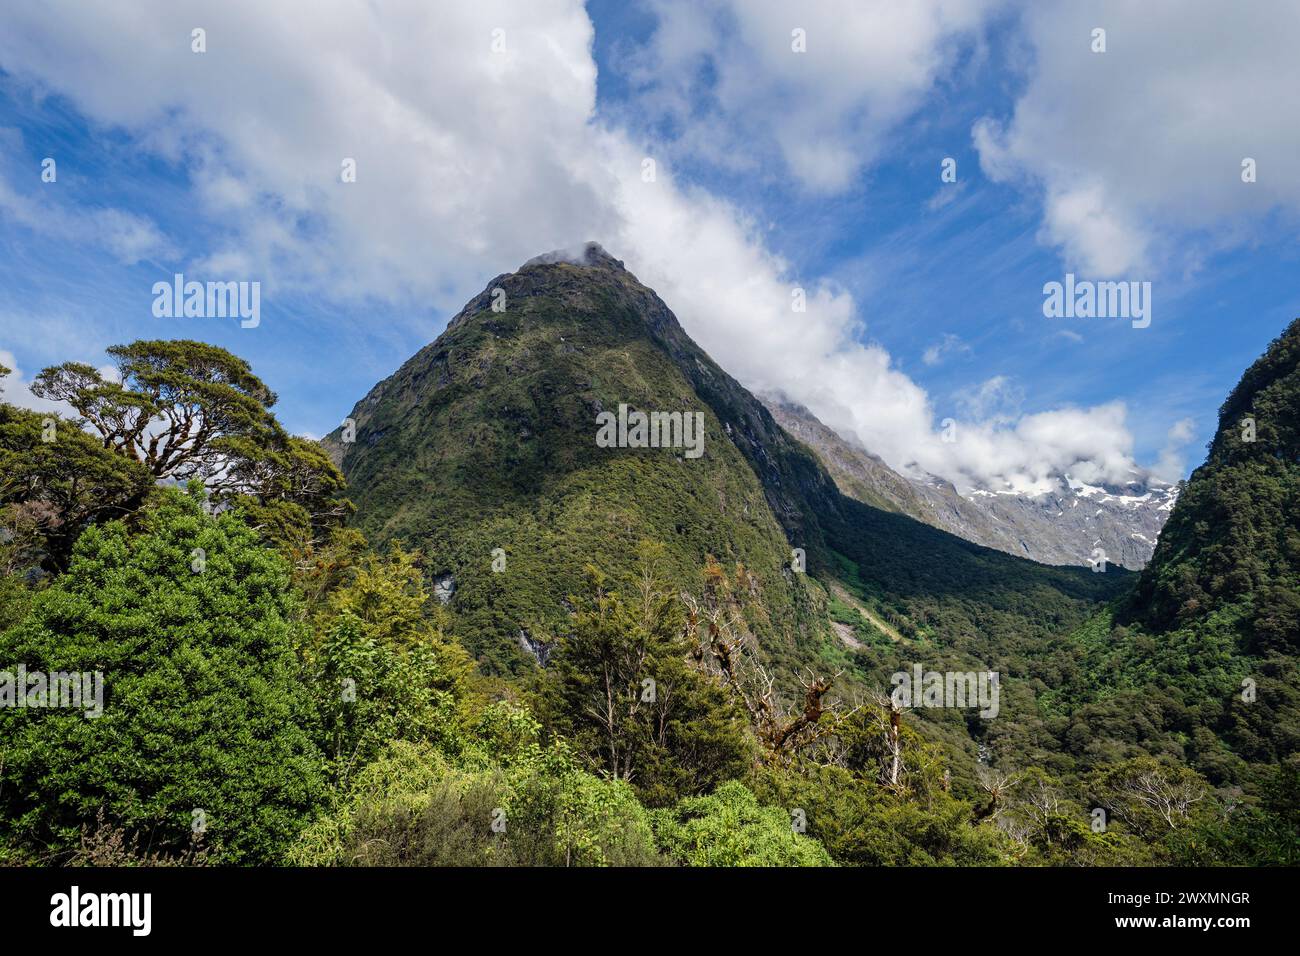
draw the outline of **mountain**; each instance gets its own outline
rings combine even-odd
[[[355,406],[356,442],[344,445],[340,431],[329,436],[358,508],[358,524],[378,542],[403,538],[440,562],[429,568],[453,609],[469,624],[471,648],[495,670],[516,670],[545,654],[545,644],[567,621],[567,598],[582,586],[584,564],[613,569],[628,568],[643,537],[665,543],[669,574],[683,585],[695,586],[705,554],[743,564],[757,577],[774,619],[768,638],[809,629],[808,594],[790,570],[792,540],[809,541],[813,553],[823,552],[816,526],[804,527],[810,499],[832,508],[838,493],[810,456],[789,440],[755,401],[688,339],[664,304],[596,244],[591,244],[573,261],[558,253],[535,257],[514,273],[496,277],[452,319],[443,333]],[[599,415],[653,411],[703,417],[703,443],[698,458],[684,448],[603,447],[597,442]]]
[[[1222,786],[1248,786],[1266,769],[1293,758],[1300,746],[1300,542],[1300,322],[1295,320],[1243,375],[1220,409],[1218,426],[1206,461],[1192,473],[1161,535],[1155,553],[1128,597],[1075,634],[1077,672],[1059,686],[1061,697],[1071,699],[1072,725],[1092,728],[1088,743],[1077,737],[1078,749],[1109,753],[1095,728],[1106,726],[1106,738],[1141,742],[1146,749],[1177,756]]]
[[[1099,576],[1082,569],[1050,568],[1003,555],[915,520],[844,496],[812,452],[783,429],[764,406],[693,343],[663,301],[595,243],[575,255],[549,253],[495,278],[452,319],[443,333],[357,403],[352,413],[355,441],[338,430],[325,440],[348,480],[360,527],[378,544],[397,538],[424,551],[432,579],[463,627],[465,641],[490,671],[511,672],[534,666],[569,620],[567,596],[578,592],[587,563],[613,572],[632,568],[641,538],[663,543],[668,574],[680,589],[698,591],[705,557],[745,564],[766,613],[753,624],[765,652],[787,676],[803,665],[842,666],[854,649],[830,615],[846,613],[843,594],[871,621],[869,639],[891,645],[892,636],[966,654],[1001,645],[1026,646],[1079,624],[1126,585],[1122,570]],[[599,423],[643,412],[701,416],[703,447],[602,447]],[[801,574],[795,548],[805,553],[807,574]]]
[[[1169,491],[1170,524],[1145,572],[1045,565],[973,542],[915,517],[940,500],[967,510],[941,486],[906,480],[804,415],[769,410],[694,344],[663,301],[597,245],[573,255],[548,254],[491,280],[434,340],[356,404],[354,441],[337,432],[325,440],[347,477],[358,524],[378,547],[393,539],[419,548],[457,635],[490,674],[524,675],[546,667],[555,640],[572,631],[571,597],[584,593],[584,565],[595,565],[615,580],[633,571],[642,540],[663,546],[662,572],[672,590],[698,593],[707,556],[745,565],[755,613],[749,623],[784,698],[799,694],[798,675],[836,673],[836,692],[849,699],[888,687],[899,671],[998,673],[1002,699],[995,719],[953,706],[908,711],[909,725],[945,754],[955,792],[977,793],[982,773],[1034,774],[1087,802],[1094,773],[1152,758],[1196,768],[1229,800],[1278,790],[1268,775],[1300,747],[1300,707],[1294,645],[1300,617],[1296,583],[1296,327],[1287,331],[1229,398],[1211,456],[1176,501]],[[639,412],[701,416],[702,445],[681,434],[675,447],[637,447]],[[1131,508],[1118,489],[1069,488],[1068,511]],[[1256,418],[1257,441],[1241,448],[1230,431],[1246,409]],[[957,510],[987,529],[1000,512]]]
[[[1252,631],[1264,645],[1281,647],[1293,653],[1300,648],[1300,615],[1295,612],[1300,576],[1300,323],[1297,319],[1247,371],[1221,407],[1218,426],[1206,461],[1190,476],[1182,500],[1171,516],[1150,565],[1144,570],[1131,605],[1138,618],[1159,632],[1245,602],[1255,605]]]
[[[1032,496],[1007,490],[977,489],[964,497],[950,482],[932,475],[912,479],[897,472],[877,456],[840,436],[800,405],[765,395],[763,401],[783,429],[811,447],[843,493],[872,506],[902,513],[982,545],[1051,565],[1091,565],[1099,548],[1108,562],[1137,571],[1149,561],[1162,527],[1177,499],[1178,488],[1151,478],[1133,481],[1124,487],[1092,486],[1062,475],[1055,490]]]

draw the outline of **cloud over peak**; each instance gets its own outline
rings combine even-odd
[[[863,329],[858,302],[833,280],[797,274],[745,209],[676,174],[671,147],[660,151],[638,131],[597,114],[592,24],[579,0],[458,4],[322,2],[298,17],[252,0],[197,7],[152,0],[119,11],[56,0],[42,7],[10,6],[0,16],[0,66],[38,88],[67,97],[96,130],[109,129],[183,174],[205,241],[187,231],[171,240],[140,213],[102,213],[112,252],[124,261],[157,256],[165,267],[260,279],[275,291],[345,304],[379,300],[410,310],[412,336],[428,328],[428,310],[449,316],[491,276],[546,250],[598,237],[673,308],[689,333],[727,369],[754,390],[781,392],[898,467],[920,467],[958,483],[1034,487],[1064,469],[1087,480],[1113,479],[1135,467],[1122,404],[1021,415],[1007,411],[1008,382],[969,397],[951,443],[929,396]],[[894,126],[914,111],[997,4],[978,0],[812,3],[793,13],[775,0],[654,5],[660,23],[638,65],[647,108],[684,118],[722,119],[719,145],[767,144],[812,191],[840,189],[870,163]],[[1027,105],[1006,129],[988,130],[987,163],[1002,170],[1035,161],[1025,144],[1034,111]],[[1109,243],[1105,200],[1059,205],[1063,230],[1094,221],[1095,242]],[[76,208],[55,204],[49,217],[30,216],[34,231],[73,221]],[[954,337],[936,343],[928,365],[969,348]],[[194,25],[206,28],[207,53],[191,52]],[[806,30],[807,54],[790,49],[794,29]],[[0,200],[24,194],[5,190],[12,173],[0,168]],[[346,334],[374,334],[359,317]],[[708,95],[698,96],[705,62]],[[702,128],[686,122],[684,141]],[[806,310],[792,307],[800,289]],[[354,162],[355,182],[341,175]]]

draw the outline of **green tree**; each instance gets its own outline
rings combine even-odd
[[[77,846],[81,829],[99,816],[158,851],[187,849],[194,821],[203,821],[215,862],[267,863],[277,861],[322,796],[321,758],[306,729],[313,719],[290,636],[295,612],[285,561],[259,544],[253,531],[231,515],[208,516],[200,506],[201,489],[192,484],[189,496],[169,489],[143,517],[144,531],[134,535],[119,521],[88,529],[78,541],[69,571],[36,598],[26,619],[0,636],[0,661],[25,665],[30,672],[102,672],[104,685],[103,715],[91,718],[76,710],[0,708],[0,821],[26,847],[66,851]]]
[[[833,866],[831,857],[816,839],[797,833],[791,813],[781,808],[761,805],[753,793],[738,781],[728,781],[708,796],[686,798],[672,808],[653,811],[652,818],[658,845],[678,864],[690,866]]]
[[[0,521],[9,549],[5,559],[9,571],[40,564],[48,570],[61,570],[66,564],[78,535],[91,523],[122,517],[134,510],[153,486],[152,476],[142,464],[112,452],[73,422],[52,414],[42,415],[0,402]]]
[[[190,340],[153,340],[108,348],[118,371],[113,381],[91,366],[72,362],[48,368],[35,377],[31,391],[41,397],[69,403],[99,436],[104,446],[142,463],[156,480],[200,478],[218,500],[243,495],[255,525],[264,525],[273,541],[334,525],[352,510],[343,495],[344,479],[319,445],[289,435],[270,411],[277,397],[252,371],[247,362],[218,347]]]
[[[1300,758],[1293,756],[1264,773],[1259,788],[1259,799],[1255,802],[1220,803],[1214,815],[1202,815],[1194,825],[1170,834],[1168,841],[1172,864],[1188,866],[1224,865],[1243,866],[1294,866],[1300,863]]]
[[[997,865],[1010,860],[1010,843],[993,824],[974,824],[971,804],[948,792],[936,781],[934,786],[900,792],[890,790],[871,767],[866,777],[843,766],[803,763],[791,767],[764,766],[752,784],[760,801],[799,810],[807,835],[819,840],[837,864],[865,866]],[[909,734],[907,755],[920,742]],[[908,781],[916,783],[918,774],[908,774]]]
[[[708,792],[721,781],[741,775],[751,761],[751,748],[745,736],[743,719],[725,689],[690,663],[691,642],[686,637],[681,606],[676,596],[666,592],[655,569],[660,548],[643,543],[640,572],[627,586],[628,597],[610,587],[608,579],[598,570],[589,566],[589,593],[571,599],[574,606],[571,631],[562,637],[542,675],[535,705],[549,729],[569,740],[606,777],[630,782],[649,806],[666,806],[684,795]]]
[[[647,814],[626,782],[600,779],[582,770],[564,745],[541,746],[539,725],[525,712],[496,705],[485,710],[480,726],[470,731],[454,756],[428,743],[392,742],[378,759],[362,771],[344,803],[306,830],[290,857],[296,863],[312,865],[491,866],[599,866],[654,865],[659,863]]]
[[[1098,769],[1090,776],[1089,789],[1099,806],[1105,809],[1112,820],[1121,822],[1126,829],[1151,842],[1189,825],[1201,815],[1210,794],[1203,778],[1189,768],[1161,762],[1149,756],[1141,756]]]
[[[419,555],[394,545],[386,559],[367,553],[348,582],[336,588],[324,601],[324,609],[313,618],[316,640],[308,651],[322,726],[322,749],[327,753],[333,779],[344,788],[354,771],[372,761],[389,740],[432,741],[449,747],[460,723],[467,719],[473,663],[465,651],[441,632],[441,607],[430,608],[431,601],[418,565]]]

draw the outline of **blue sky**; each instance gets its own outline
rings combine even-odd
[[[104,346],[152,336],[202,338],[243,355],[280,395],[279,415],[292,430],[318,435],[333,428],[369,388],[436,335],[468,296],[535,253],[596,238],[663,295],[691,334],[748,386],[787,393],[898,466],[911,462],[962,483],[1030,487],[1057,470],[1114,480],[1135,462],[1174,477],[1199,461],[1221,401],[1243,371],[1299,311],[1296,229],[1300,197],[1296,106],[1257,96],[1300,78],[1286,43],[1300,37],[1300,17],[1283,3],[1229,23],[1211,7],[1153,4],[1139,15],[1119,4],[1022,7],[994,0],[919,0],[904,16],[889,4],[616,3],[393,5],[382,15],[330,3],[300,23],[278,23],[255,4],[151,5],[116,19],[55,2],[46,17],[11,9],[0,16],[0,341],[25,378],[59,360],[103,361]],[[155,319],[151,286],[179,270],[194,278],[262,281],[262,324],[252,331],[220,319]],[[1154,316],[1145,330],[1120,319],[1045,319],[1042,285],[1065,275],[1151,281]],[[946,416],[961,422],[958,448],[941,447],[934,435]],[[340,157],[358,158],[358,183],[338,182]],[[789,288],[807,288],[809,312],[790,314]],[[1242,184],[1237,164],[1256,157],[1260,181]],[[1090,29],[1105,23],[1109,49],[1090,51]],[[207,52],[191,50],[191,27],[206,23]],[[957,160],[957,184],[939,181],[944,157]],[[57,159],[57,182],[41,183],[42,158]],[[640,176],[643,157],[659,164],[656,183]],[[806,51],[790,49],[793,29],[805,30]]]

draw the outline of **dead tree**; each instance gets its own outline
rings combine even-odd
[[[738,564],[734,581],[727,579],[720,566],[711,559],[705,570],[706,586],[702,599],[685,593],[681,598],[686,609],[686,627],[697,665],[716,676],[744,707],[756,735],[770,757],[780,761],[809,748],[831,735],[838,720],[843,718],[837,702],[828,696],[839,673],[828,677],[810,673],[796,677],[803,687],[802,706],[788,709],[776,688],[774,678],[759,660],[756,641],[745,620],[740,595],[756,595],[756,581]]]
[[[906,778],[907,771],[902,738],[902,707],[893,697],[873,690],[871,696],[872,707],[870,711],[873,725],[880,736],[882,749],[880,783],[893,792],[902,793],[907,789]]]
[[[978,767],[977,778],[980,786],[989,797],[989,801],[985,806],[976,808],[974,814],[975,821],[991,817],[995,817],[1004,804],[1007,797],[1017,782],[1013,775],[987,767]]]

